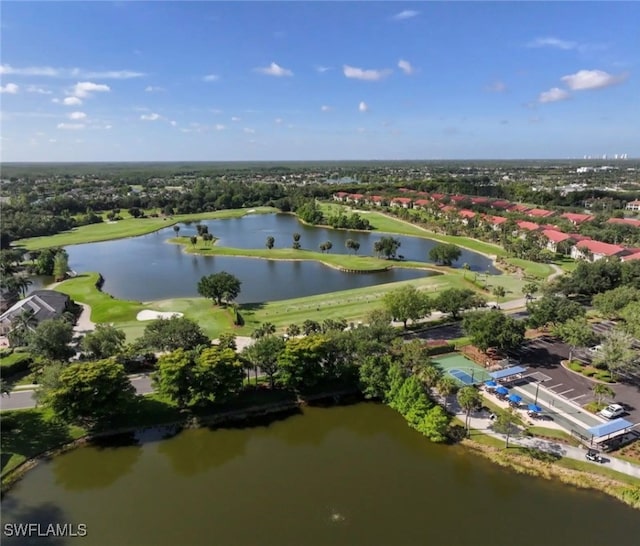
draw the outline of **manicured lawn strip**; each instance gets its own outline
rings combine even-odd
[[[0,419],[2,425],[1,446],[1,456],[2,462],[1,469],[2,475],[19,465],[27,459],[81,437],[86,434],[86,430],[80,427],[62,424],[54,418],[53,411],[43,408],[35,408],[2,412]]]
[[[191,298],[178,298],[155,301],[152,306],[153,310],[181,312],[187,317],[197,322],[207,335],[213,338],[225,331],[230,331],[234,329],[232,314],[230,310],[225,307],[214,306],[212,300],[199,297],[193,297]],[[142,328],[150,322],[137,322]]]
[[[168,218],[128,218],[112,223],[106,222],[79,227],[67,232],[49,236],[37,237],[19,240],[14,243],[28,250],[39,249],[77,244],[110,240],[147,234],[180,222],[184,222],[211,219],[236,218],[244,216],[251,210],[256,213],[267,213],[274,212],[278,210],[270,207],[257,207],[253,209],[236,209],[180,215],[176,215]]]
[[[563,442],[576,447],[580,445],[580,444],[576,439],[566,432],[558,429],[538,426],[532,426],[525,429],[530,433],[535,436],[539,436],[547,438],[552,438],[564,441]]]
[[[577,470],[593,474],[597,474],[621,482],[634,486],[640,486],[640,478],[638,478],[621,473],[604,466],[595,464],[585,461],[579,461],[574,459],[562,458],[554,463],[569,469]]]
[[[7,356],[0,357],[0,368],[4,368],[11,367],[20,362],[31,359],[30,353],[26,352],[15,352]]]
[[[517,258],[508,258],[507,262],[523,269],[527,275],[533,276],[541,279],[545,279],[554,272],[552,267],[549,264],[533,262]]]
[[[58,284],[54,290],[68,294],[72,299],[86,304],[91,307],[91,321],[98,323],[115,323],[135,320],[137,313],[142,310],[148,308],[140,302],[129,301],[116,299],[110,295],[97,289],[95,285],[100,274],[93,272],[82,274]]]

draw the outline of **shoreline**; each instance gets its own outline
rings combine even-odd
[[[184,419],[150,425],[125,427],[97,433],[88,433],[81,437],[45,451],[27,459],[3,475],[1,485],[0,498],[4,498],[28,472],[40,464],[79,447],[89,445],[94,441],[115,437],[119,435],[141,433],[150,429],[173,429],[177,434],[183,430],[229,425],[252,426],[252,422],[263,417],[282,415],[288,416],[293,412],[299,412],[312,402],[329,401],[330,405],[345,405],[352,402],[351,397],[357,396],[359,401],[363,402],[360,393],[351,389],[315,394],[303,399],[275,402],[201,416],[185,415]],[[466,438],[458,442],[448,442],[452,446],[459,445],[469,452],[516,473],[557,482],[579,488],[599,491],[635,509],[640,510],[640,486],[635,486],[595,473],[566,467],[547,460],[542,460],[516,452],[485,445],[471,439]]]

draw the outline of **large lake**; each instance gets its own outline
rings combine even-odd
[[[257,428],[185,431],[170,439],[146,440],[124,447],[83,447],[35,467],[2,501],[3,525],[13,522],[86,524],[87,538],[26,542],[4,538],[2,544],[71,544],[153,546],[422,546],[537,546],[598,545],[637,546],[640,533],[640,518],[638,512],[600,493],[516,474],[470,454],[463,448],[434,445],[409,427],[396,412],[378,404],[362,404],[328,409],[308,408],[300,415]]]
[[[315,262],[292,262],[235,257],[185,255],[181,246],[167,243],[176,233],[170,227],[147,235],[99,243],[68,246],[70,268],[78,272],[99,271],[105,279],[103,290],[117,298],[144,301],[197,295],[197,283],[202,276],[224,270],[236,275],[242,282],[242,291],[238,301],[242,303],[286,299],[418,278],[431,274],[425,271],[397,268],[385,272],[364,274],[347,274]],[[333,243],[332,253],[349,253],[344,244],[349,237],[361,243],[359,254],[373,255],[373,244],[385,234],[378,233],[343,231],[302,225],[293,215],[279,214],[251,214],[241,218],[204,221],[213,235],[219,238],[218,245],[241,248],[264,248],[267,236],[274,236],[276,247],[291,247],[293,233],[300,232],[302,248],[318,251],[319,244],[329,240]],[[436,242],[415,237],[398,236],[401,242],[400,252],[406,259],[427,261],[428,252]],[[470,251],[464,251],[457,266],[467,263],[473,271],[497,273],[488,258]],[[180,224],[180,235],[189,236],[196,233],[195,224]]]

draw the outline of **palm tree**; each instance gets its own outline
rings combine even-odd
[[[9,337],[12,345],[24,345],[26,342],[28,333],[38,325],[38,320],[35,318],[33,310],[29,309],[28,310],[24,310],[13,318],[11,322],[12,329],[9,333]]]
[[[173,229],[177,238],[178,234],[179,236],[180,227],[179,225],[175,225],[174,224]]]
[[[457,388],[457,384],[454,378],[448,375],[441,378],[438,382],[436,388],[444,398],[445,402],[445,410],[449,409],[448,408],[448,399],[450,395],[456,392]]]
[[[268,236],[266,239],[266,246],[270,251],[274,246],[275,242],[275,238],[272,236]]]
[[[500,286],[495,286],[492,291],[493,295],[497,296],[496,297],[496,303],[499,304],[500,300],[500,298],[502,298],[506,296],[506,292],[504,287]]]
[[[482,402],[482,398],[478,390],[472,386],[465,386],[458,391],[457,396],[457,400],[461,408],[465,410],[465,429],[468,436],[469,428],[469,420],[470,412],[480,406]]]
[[[432,364],[420,368],[417,375],[418,375],[419,380],[423,382],[428,388],[433,388],[438,382],[442,376],[442,372],[439,368]]]
[[[601,383],[597,383],[591,388],[598,404],[602,404],[604,398],[614,398],[615,394],[612,388],[607,385]]]
[[[301,236],[300,233],[295,232],[294,234],[293,232],[293,243],[292,248],[298,251],[301,247],[300,240]]]
[[[194,246],[196,245],[197,241],[197,236],[191,236],[190,239],[190,243]]]

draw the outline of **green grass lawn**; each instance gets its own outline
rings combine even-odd
[[[522,268],[524,270],[525,274],[540,279],[545,279],[554,272],[553,268],[549,264],[539,263],[517,258],[507,258],[507,262],[512,265]]]
[[[256,213],[263,213],[276,212],[277,209],[269,207],[257,207],[253,209],[235,209],[173,216],[168,218],[143,218],[135,219],[130,217],[113,223],[106,222],[79,227],[72,230],[54,235],[17,240],[14,245],[25,247],[25,249],[30,250],[109,240],[147,234],[180,222],[213,219],[234,218],[244,216],[250,210]]]
[[[80,427],[65,425],[54,419],[53,413],[49,409],[38,408],[1,412],[0,417],[2,432],[0,441],[1,451],[1,471],[2,475],[16,467],[27,459],[35,456],[45,451],[65,444],[86,434],[86,430]]]
[[[11,367],[20,362],[31,359],[30,353],[26,352],[15,352],[7,356],[0,357],[0,368],[4,368]]]

